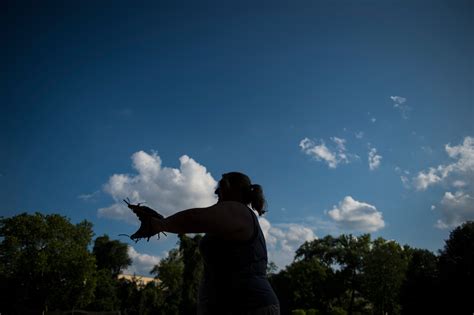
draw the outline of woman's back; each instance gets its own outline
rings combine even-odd
[[[252,210],[248,208],[253,220],[253,234],[249,240],[227,240],[214,235],[206,234],[199,245],[204,261],[204,273],[199,296],[199,307],[202,314],[224,314],[228,311],[249,310],[256,309],[270,305],[278,305],[278,300],[266,277],[267,257],[267,251],[264,237],[256,216]]]

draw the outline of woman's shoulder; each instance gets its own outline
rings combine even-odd
[[[254,213],[254,212],[249,206],[244,204],[240,202],[234,201],[221,201],[215,205],[219,207],[227,210],[245,213],[250,213],[248,212]]]
[[[220,222],[221,224],[229,226],[225,234],[226,238],[237,239],[244,240],[249,238],[253,234],[254,228],[254,220],[255,215],[251,209],[246,205],[239,202],[233,201],[222,201],[215,205],[218,206],[223,213]]]

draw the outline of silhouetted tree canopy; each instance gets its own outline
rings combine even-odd
[[[131,265],[132,261],[128,254],[128,245],[117,240],[110,240],[108,235],[102,235],[104,236],[97,237],[94,243],[93,252],[96,259],[97,269],[101,270],[105,270],[109,271],[111,275],[115,277],[124,269]]]
[[[117,296],[117,279],[111,276],[110,272],[107,269],[97,270],[96,277],[96,286],[94,292],[94,298],[92,302],[87,306],[87,309],[93,311],[112,311],[116,310],[120,308],[120,302]]]
[[[9,218],[1,218],[0,223],[0,237],[2,241],[0,245],[0,271],[2,283],[2,309],[24,308],[38,310],[72,309],[84,306],[91,302],[95,286],[95,257],[87,250],[92,238],[92,224],[86,221],[76,224],[71,224],[67,218],[56,214],[46,215],[40,213],[30,214],[25,213]]]
[[[180,314],[197,314],[197,298],[201,279],[203,271],[203,261],[199,249],[199,243],[203,236],[199,235],[191,237],[181,234],[179,237],[179,249],[182,255],[184,268],[183,269],[183,282],[182,295],[180,309]]]
[[[161,311],[164,314],[174,315],[179,313],[180,306],[182,298],[183,278],[184,264],[181,252],[176,248],[168,251],[168,256],[161,260],[159,264],[154,267],[151,271],[161,282],[159,287],[163,291],[164,297],[163,303]]]
[[[373,310],[374,314],[399,314],[401,309],[400,306],[400,290],[404,279],[409,257],[400,245],[394,241],[387,241],[382,238],[378,238],[372,242],[372,247],[365,260],[364,265],[363,284],[365,295],[371,302],[373,306]]]
[[[440,253],[439,262],[439,270],[440,284],[443,291],[443,297],[442,301],[444,311],[454,314],[474,314],[474,226],[474,221],[468,221],[452,231],[443,249]]]
[[[413,249],[406,246],[405,249],[409,257],[409,261],[404,281],[401,288],[401,304],[402,314],[406,315],[411,314],[432,314],[437,313],[437,305],[434,301],[438,300],[439,293],[438,274],[438,257],[428,250],[420,249]]]
[[[200,235],[188,236],[179,234],[179,243],[150,272],[159,279],[158,283],[149,283],[144,287],[135,280],[118,279],[117,274],[132,263],[125,244],[104,235],[96,238],[92,250],[88,249],[93,236],[92,224],[86,221],[74,225],[61,215],[19,214],[18,216],[0,219],[0,286],[2,297],[0,304],[2,314],[16,314],[34,310],[67,310],[81,308],[93,311],[117,311],[129,315],[147,315],[156,314],[171,315],[196,313],[198,289],[204,266],[199,251]],[[279,272],[269,263],[270,281],[280,300],[282,314],[329,314],[333,315],[392,314],[472,314],[474,310],[472,285],[474,272],[474,222],[467,222],[452,231],[439,257],[427,250],[413,248],[380,238],[372,240],[369,234],[328,236],[302,244],[295,253],[295,260]]]

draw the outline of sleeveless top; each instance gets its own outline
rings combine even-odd
[[[266,277],[267,260],[267,250],[264,236],[254,212],[248,208],[252,215],[254,231],[252,237],[248,240],[225,240],[214,235],[206,234],[201,241],[199,246],[204,262],[204,272],[199,294],[199,307],[206,310],[205,314],[222,314],[223,309],[244,310],[250,310],[270,305],[279,305],[278,299]]]

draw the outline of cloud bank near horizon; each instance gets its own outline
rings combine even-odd
[[[430,186],[441,185],[447,189],[439,203],[439,207],[434,207],[439,210],[440,218],[434,226],[444,229],[455,227],[468,220],[474,220],[474,138],[466,135],[461,144],[452,146],[449,143],[445,145],[445,150],[452,162],[445,164],[441,164],[435,167],[429,167],[428,170],[420,171],[417,175],[413,177],[411,183],[414,188],[419,191],[426,191]]]
[[[184,209],[195,207],[202,207],[209,206],[215,203],[217,199],[214,193],[217,182],[205,167],[186,155],[179,157],[180,167],[176,168],[164,167],[160,158],[154,151],[151,155],[143,151],[138,151],[132,155],[132,167],[138,173],[134,175],[126,174],[113,174],[104,186],[104,191],[112,197],[115,202],[110,206],[98,209],[98,216],[113,219],[122,220],[132,224],[136,224],[136,217],[126,206],[122,200],[129,197],[132,203],[145,202],[148,206],[167,216]]]
[[[107,207],[98,209],[98,215],[105,218],[124,221],[131,224],[138,224],[136,217],[121,200],[128,197],[134,203],[145,200],[150,207],[156,209],[161,213],[166,216],[188,208],[209,206],[218,202],[214,193],[217,182],[205,167],[186,155],[181,156],[179,169],[164,167],[160,158],[154,151],[151,155],[143,151],[138,151],[132,155],[132,166],[136,174],[113,174],[104,186],[104,191],[112,197],[115,203]],[[295,223],[286,223],[272,224],[267,218],[259,217],[259,222],[267,242],[269,260],[274,262],[281,268],[292,262],[295,250],[306,241],[316,238],[314,231],[309,227]],[[160,257],[138,252],[129,245],[129,254],[133,261],[132,265],[126,272],[141,274],[147,274],[152,267],[159,262]],[[344,146],[342,141],[339,146]]]

